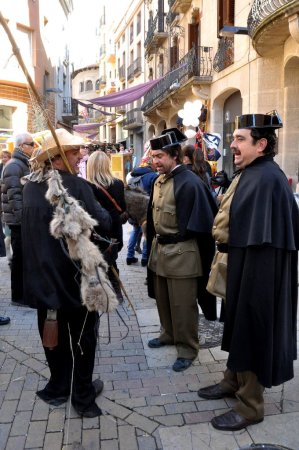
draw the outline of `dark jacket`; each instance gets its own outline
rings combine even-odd
[[[151,167],[137,167],[139,168],[135,168],[131,173],[132,178],[133,177],[137,177],[142,176],[141,181],[141,188],[150,195],[153,183],[153,181],[157,178],[158,174],[158,173],[154,171]]]
[[[23,196],[22,236],[24,260],[24,296],[28,305],[34,308],[45,307],[49,309],[69,309],[81,306],[80,287],[80,273],[74,262],[63,249],[60,240],[55,239],[50,233],[49,226],[53,216],[53,208],[45,198],[45,194],[48,188],[47,182],[37,183],[28,181],[24,187]],[[88,183],[83,179],[65,172],[60,172],[64,186],[70,195],[79,200],[81,205],[99,224],[96,231],[104,235],[110,232],[111,220],[109,214],[96,200]]]
[[[297,282],[297,262],[299,243],[299,212],[292,192],[285,175],[269,155],[258,158],[243,170],[232,201],[230,212],[227,284],[224,331],[223,336],[222,349],[229,352],[227,367],[234,372],[253,371],[262,385],[268,387],[285,382],[293,377],[293,360],[297,358],[296,336],[298,287]]]
[[[121,219],[120,215],[126,211],[126,205],[124,195],[124,183],[119,179],[115,178],[113,182],[107,189],[109,194],[116,202],[122,211],[118,211],[115,205],[103,191],[96,186],[91,183],[89,183],[93,191],[95,196],[99,202],[109,213],[111,217],[112,223],[111,229],[107,237],[116,239],[118,243],[118,252],[122,249],[123,245],[123,232]],[[104,251],[107,245],[100,244],[99,248]]]
[[[27,156],[17,148],[13,151],[12,158],[7,163],[3,169],[1,185],[2,220],[2,221],[8,225],[21,225],[22,207],[22,196],[23,186],[21,183],[21,178],[29,174],[29,157]]]

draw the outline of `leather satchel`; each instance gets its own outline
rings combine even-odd
[[[217,297],[224,299],[226,298],[226,293],[227,271],[227,264],[228,254],[216,251],[212,263],[208,283],[206,288],[208,292]]]

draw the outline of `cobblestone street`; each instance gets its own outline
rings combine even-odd
[[[159,322],[154,300],[148,297],[145,283],[147,270],[139,264],[129,266],[125,265],[126,245],[119,258],[120,274],[127,292],[136,310],[136,316],[126,301],[118,308],[118,312],[110,315],[110,337],[107,315],[103,315],[100,320],[98,349],[96,355],[94,378],[100,377],[105,383],[104,392],[96,399],[103,412],[102,417],[93,419],[79,418],[69,403],[57,408],[51,407],[35,396],[35,392],[46,384],[49,374],[37,329],[35,310],[12,306],[10,302],[10,274],[6,258],[0,258],[1,282],[0,298],[1,302],[0,314],[10,316],[11,323],[0,328],[0,449],[7,450],[35,449],[58,450],[64,448],[72,449],[109,450],[236,450],[254,443],[265,443],[280,444],[295,450],[299,450],[299,363],[295,365],[296,376],[290,383],[265,391],[266,415],[264,422],[235,433],[216,431],[210,424],[211,418],[229,408],[234,399],[207,401],[198,397],[197,389],[221,380],[227,354],[220,350],[222,325],[200,319],[200,333],[201,347],[198,358],[192,366],[183,373],[174,373],[171,368],[176,356],[175,348],[150,349],[147,345],[148,338],[157,337],[159,330]],[[126,242],[131,227],[126,224],[124,231]]]

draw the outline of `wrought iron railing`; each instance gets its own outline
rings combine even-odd
[[[119,67],[118,72],[118,76],[120,80],[124,80],[126,77],[125,65],[123,63],[123,65]]]
[[[191,78],[195,76],[199,77],[203,81],[212,81],[212,47],[204,47],[200,46],[197,50],[194,46],[177,64],[172,67],[171,71],[166,74],[144,97],[144,101],[141,108],[144,112],[156,104],[162,102],[171,91],[178,88],[185,83]]]
[[[280,9],[283,9],[285,5],[289,4],[290,5],[296,1],[292,0],[254,0],[251,10],[248,17],[248,31],[250,36],[252,37],[255,31],[263,21],[270,17]]]
[[[63,97],[62,102],[62,114],[66,115],[70,115],[77,116],[78,114],[78,103],[71,97]]]
[[[140,109],[138,108],[134,108],[134,109],[127,111],[126,117],[123,122],[123,126],[126,126],[134,124],[139,124],[139,125],[143,123],[143,115]]]
[[[166,23],[168,27],[170,26],[179,14],[180,13],[176,13],[169,11],[166,16]]]
[[[134,78],[134,63],[133,63],[129,65],[127,69],[127,79],[130,80]]]
[[[136,75],[142,72],[142,59],[143,58],[139,57],[134,60],[134,62],[129,66],[128,67],[127,72],[127,76],[128,80],[132,79]]]
[[[155,34],[158,33],[164,33],[166,28],[165,23],[165,17],[162,13],[157,13],[155,17],[152,21],[149,22],[149,27],[146,38],[144,44],[145,48],[149,46],[149,45],[153,39]]]
[[[218,49],[215,55],[215,57],[213,63],[213,67],[216,72],[220,72],[234,63],[234,38],[231,38],[226,37],[219,39]]]

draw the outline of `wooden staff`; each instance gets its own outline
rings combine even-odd
[[[18,61],[18,62],[22,69],[30,87],[33,93],[38,104],[43,112],[47,122],[47,124],[51,132],[56,144],[61,157],[62,157],[64,163],[69,172],[72,173],[72,170],[66,157],[65,153],[60,144],[56,134],[55,129],[52,124],[48,116],[48,115],[44,109],[41,99],[33,81],[27,69],[15,40],[9,28],[5,19],[0,10],[0,22],[4,29],[12,46],[12,50]]]

